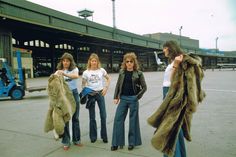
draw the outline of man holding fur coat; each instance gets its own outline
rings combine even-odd
[[[179,157],[186,157],[186,151],[185,147],[184,138],[189,141],[191,141],[190,131],[192,115],[195,112],[198,105],[203,99],[205,97],[205,93],[201,88],[201,83],[203,76],[203,72],[201,64],[201,59],[195,55],[189,54],[191,55],[184,54],[176,42],[172,41],[168,41],[163,45],[163,49],[164,55],[169,59],[169,64],[165,70],[163,86],[163,101],[159,108],[148,118],[148,123],[156,129],[153,137],[151,141],[153,146],[158,150],[164,153],[164,157],[170,156]]]
[[[78,88],[78,79],[79,75],[78,72],[78,68],[77,68],[72,55],[68,53],[64,53],[60,59],[60,61],[57,66],[57,70],[54,74],[50,76],[48,88],[50,101],[50,106],[57,110],[60,110],[62,115],[68,115],[68,118],[64,118],[62,119],[65,124],[64,126],[64,130],[59,133],[63,133],[62,136],[62,140],[63,148],[64,150],[68,150],[70,146],[70,136],[69,121],[72,116],[72,141],[75,145],[80,147],[82,146],[80,137],[81,137],[80,133],[79,114],[80,107],[79,96],[77,86]],[[53,90],[51,89],[59,90],[53,94]],[[56,117],[53,114],[52,115],[52,117]],[[44,130],[48,132],[49,129]],[[56,95],[56,99],[53,99],[55,96]],[[58,94],[60,93],[65,93],[63,94]],[[53,103],[56,105],[51,105]],[[60,80],[63,79],[63,81]],[[63,105],[58,105],[61,104]],[[56,128],[55,129],[57,132]]]

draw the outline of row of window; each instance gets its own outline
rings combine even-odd
[[[28,41],[24,42],[24,46],[44,47],[48,48],[51,46],[47,43],[39,40],[31,40],[33,41]],[[58,44],[60,45],[55,45],[55,48],[58,49],[73,50],[74,50],[74,47],[70,45],[66,44]],[[90,47],[85,46],[83,47],[82,47],[77,48],[81,51],[85,51],[89,52],[90,51]],[[12,44],[15,45],[19,45],[19,41],[18,41],[13,38],[12,39]],[[103,48],[102,51],[104,53],[110,53],[110,50],[108,49]],[[119,54],[123,54],[123,51],[119,50],[115,50],[117,51],[114,51],[114,53]]]
[[[24,42],[24,46],[41,47],[49,48],[51,46],[47,43],[39,40],[31,40],[33,41],[28,41]],[[66,44],[58,44],[60,45],[55,45],[55,48],[59,49],[63,49],[74,50],[74,47],[70,45]],[[15,45],[19,45],[19,41],[18,41],[13,38],[12,40],[12,44]]]

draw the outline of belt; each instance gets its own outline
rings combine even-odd
[[[65,79],[66,82],[68,82],[72,81],[72,79]]]

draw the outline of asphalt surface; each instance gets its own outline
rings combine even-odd
[[[26,92],[26,95],[23,100],[14,101],[7,98],[0,98],[0,157],[61,157],[65,156],[70,157],[78,156],[85,157],[89,157],[93,156],[100,157],[162,157],[163,155],[152,147],[150,143],[154,129],[147,124],[146,120],[158,107],[162,100],[162,86],[163,72],[145,72],[144,75],[149,88],[140,102],[140,120],[142,139],[143,145],[138,147],[131,151],[127,151],[127,143],[128,127],[129,117],[126,118],[126,145],[124,148],[114,152],[110,151],[113,122],[116,107],[113,103],[113,97],[115,85],[118,75],[116,74],[111,74],[112,82],[110,87],[106,96],[107,122],[109,143],[105,145],[99,137],[96,143],[90,143],[88,128],[89,128],[88,110],[82,105],[80,111],[80,124],[83,147],[79,147],[72,145],[68,151],[64,151],[60,141],[55,141],[52,132],[46,133],[43,132],[44,122],[48,108],[49,100],[46,91],[36,92],[30,93]],[[221,71],[217,70],[213,71],[209,70],[206,71],[202,86],[206,92],[207,96],[199,106],[197,111],[193,117],[191,135],[192,133],[192,142],[186,142],[187,151],[188,157],[236,157],[236,78],[236,71],[226,69]],[[27,79],[28,87],[47,85],[47,78]],[[96,116],[98,125],[98,131],[100,131],[100,118],[98,108]],[[78,83],[81,84],[81,79]]]

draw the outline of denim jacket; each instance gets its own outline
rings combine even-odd
[[[144,76],[142,72],[143,71],[136,70],[138,71],[133,71],[132,80],[133,89],[138,99],[140,99],[143,95],[147,89],[147,88]],[[122,90],[122,88],[125,76],[125,72],[124,70],[120,70],[118,79],[116,85],[114,96],[114,99],[120,99],[121,94]],[[140,90],[139,91],[138,86],[140,86]]]

